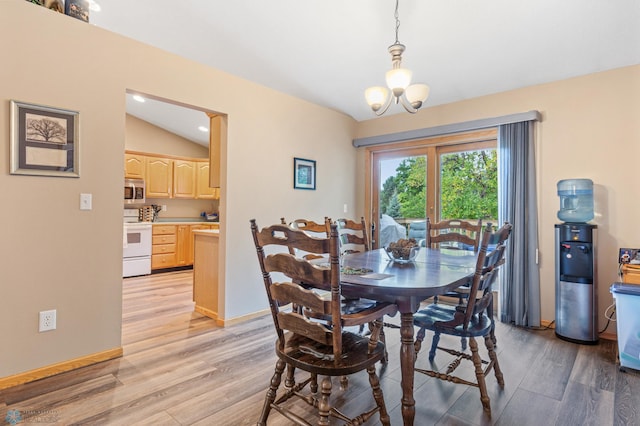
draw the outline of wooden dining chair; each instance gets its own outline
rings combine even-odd
[[[418,311],[414,316],[414,325],[419,328],[415,342],[416,359],[420,351],[426,330],[434,331],[434,336],[429,354],[429,358],[433,369],[436,350],[444,351],[455,358],[448,366],[445,372],[430,369],[414,368],[414,371],[445,381],[478,387],[480,391],[480,399],[485,413],[491,418],[490,399],[488,395],[485,378],[493,370],[499,386],[504,388],[504,381],[491,335],[494,329],[494,320],[491,312],[493,300],[492,287],[500,267],[504,262],[505,245],[512,228],[508,222],[494,233],[490,225],[485,229],[477,258],[475,270],[465,305],[452,306],[433,303]],[[439,345],[441,334],[450,335],[468,338],[471,354]],[[453,373],[465,361],[471,361],[475,368],[476,382],[474,382]],[[488,354],[488,360],[482,360],[475,337],[483,337]],[[495,248],[489,254],[486,247],[496,242]]]
[[[296,219],[289,223],[282,216],[281,223],[289,226],[294,229],[298,229],[304,232],[308,235],[323,238],[329,237],[331,220],[326,216],[323,223],[319,223],[311,220],[303,219]],[[316,258],[321,258],[321,256],[313,254],[306,254],[305,256],[310,260]]]
[[[482,219],[478,219],[477,223],[472,223],[468,221],[456,219],[444,220],[437,222],[431,222],[427,217],[426,224],[426,247],[442,248],[445,247],[449,248],[462,249],[477,251],[479,248],[480,239],[482,232]]]
[[[255,220],[251,220],[251,229],[277,337],[276,344],[277,363],[265,399],[258,425],[266,425],[270,413],[273,409],[295,424],[302,425],[312,424],[304,420],[287,401],[295,397],[314,407],[319,418],[318,425],[328,425],[330,416],[352,425],[361,425],[378,412],[381,424],[389,426],[390,422],[374,364],[384,358],[384,344],[378,341],[381,325],[379,320],[391,304],[382,305],[365,312],[361,311],[356,314],[343,313],[341,307],[341,295],[338,234],[336,224],[331,224],[329,238],[312,237],[300,230],[281,224],[270,226],[259,230]],[[332,377],[346,376],[363,370],[367,371],[375,405],[360,414],[350,417],[331,406]],[[367,320],[376,324],[368,338],[345,330],[347,326]],[[329,256],[329,265],[319,264],[293,254],[299,252],[312,253]],[[295,305],[303,308],[303,312],[322,313],[322,320],[310,317],[291,307]],[[312,289],[329,290],[331,296],[328,300],[315,293]],[[287,370],[283,392],[278,393],[285,369]],[[309,373],[308,377],[301,378],[296,369]],[[318,392],[317,376],[324,376]]]
[[[341,218],[336,220],[341,244],[341,253],[345,254],[369,251],[370,249],[370,239],[365,219],[362,216],[359,222],[357,222],[351,219]]]

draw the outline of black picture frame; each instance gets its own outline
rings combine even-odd
[[[294,168],[293,172],[294,184],[294,189],[316,190],[316,161],[312,160],[294,157]]]
[[[79,112],[46,106],[32,104],[11,100],[11,140],[10,151],[11,165],[10,174],[67,177],[79,178]]]

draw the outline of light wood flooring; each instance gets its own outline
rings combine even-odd
[[[212,320],[193,312],[191,270],[123,280],[123,357],[42,380],[0,391],[0,425],[9,410],[19,410],[25,423],[68,425],[197,425],[226,426],[255,424],[275,364],[273,327],[269,316],[225,328],[217,327]],[[598,425],[640,425],[640,374],[634,371],[620,372],[616,360],[616,343],[605,340],[594,346],[572,344],[558,339],[551,330],[535,331],[498,324],[497,331],[499,360],[507,383],[503,391],[499,389],[493,376],[487,379],[493,415],[489,421],[483,414],[478,390],[417,375],[415,381],[416,425]],[[379,372],[386,402],[394,426],[402,424],[400,411],[399,334],[397,330],[386,329],[390,360]],[[347,412],[371,401],[367,374],[351,375],[348,389],[342,392],[336,384],[332,400]],[[288,421],[273,411],[268,425],[290,425]],[[439,353],[435,363],[442,366],[448,361]],[[426,353],[422,353],[417,363],[427,365]],[[379,425],[375,416],[367,425]]]

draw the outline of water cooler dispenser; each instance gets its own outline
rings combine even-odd
[[[555,224],[555,236],[556,254],[555,269],[556,291],[556,334],[559,338],[577,343],[594,344],[598,343],[597,319],[598,305],[597,301],[596,262],[596,253],[597,225],[585,223],[593,218],[593,182],[588,179],[571,179],[558,182],[558,194],[560,198],[560,209],[557,216],[566,223]]]

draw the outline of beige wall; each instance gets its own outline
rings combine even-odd
[[[228,143],[222,146],[221,253],[221,282],[225,283],[223,318],[230,319],[267,308],[247,222],[255,217],[260,225],[275,222],[280,216],[318,218],[343,216],[344,203],[355,217],[363,213],[364,155],[350,145],[355,134],[360,137],[421,128],[536,109],[544,113],[537,138],[543,319],[553,319],[553,226],[558,203],[554,184],[561,178],[588,177],[595,181],[600,239],[599,251],[600,311],[612,300],[607,289],[616,278],[616,248],[640,245],[640,229],[634,225],[639,212],[632,173],[639,153],[640,67],[632,67],[426,109],[416,115],[402,114],[359,124],[346,116],[180,58],[20,0],[0,1],[0,37],[4,58],[0,73],[0,128],[9,130],[9,99],[80,111],[80,179],[9,175],[9,131],[0,132],[0,186],[4,200],[0,215],[4,243],[0,251],[2,308],[0,312],[0,334],[7,339],[0,354],[0,378],[121,346],[121,272],[122,158],[125,147],[125,91],[129,89],[228,115]],[[292,189],[293,156],[317,160],[317,191]],[[58,330],[37,333],[38,311],[58,309]],[[79,193],[93,193],[93,211],[79,211]]]
[[[356,151],[351,145],[355,124],[351,118],[133,41],[21,0],[0,1],[0,38],[4,55],[0,75],[0,129],[0,186],[4,200],[0,215],[3,243],[0,252],[2,308],[0,312],[0,333],[6,340],[0,355],[0,378],[119,347],[121,343],[122,170],[125,145],[125,91],[129,89],[228,115],[228,142],[222,149],[221,251],[227,255],[221,260],[222,282],[226,283],[224,318],[231,318],[267,308],[249,229],[249,218],[256,218],[261,225],[278,221],[281,216],[302,217],[330,215],[336,217],[344,204],[356,205],[355,167]],[[9,103],[10,99],[80,111],[80,179],[9,175]],[[318,161],[317,191],[292,190],[292,165],[294,155]],[[38,334],[38,311],[58,309],[57,330]],[[79,193],[93,193],[93,211],[79,211]]]
[[[425,109],[414,116],[405,114],[359,123],[358,137],[392,133],[534,110],[541,111],[543,118],[537,127],[536,141],[541,285],[542,319],[549,321],[555,319],[554,238],[554,224],[560,222],[556,215],[559,205],[556,189],[557,181],[568,178],[591,178],[595,184],[595,204],[596,216],[593,222],[598,225],[597,267],[600,329],[605,325],[604,311],[612,302],[609,286],[617,280],[617,253],[619,247],[640,247],[640,229],[637,219],[640,214],[640,201],[634,179],[640,151],[640,66],[634,66],[507,92]],[[358,164],[360,174],[364,174],[364,149],[360,148]],[[615,323],[611,323],[607,332],[615,332]]]

